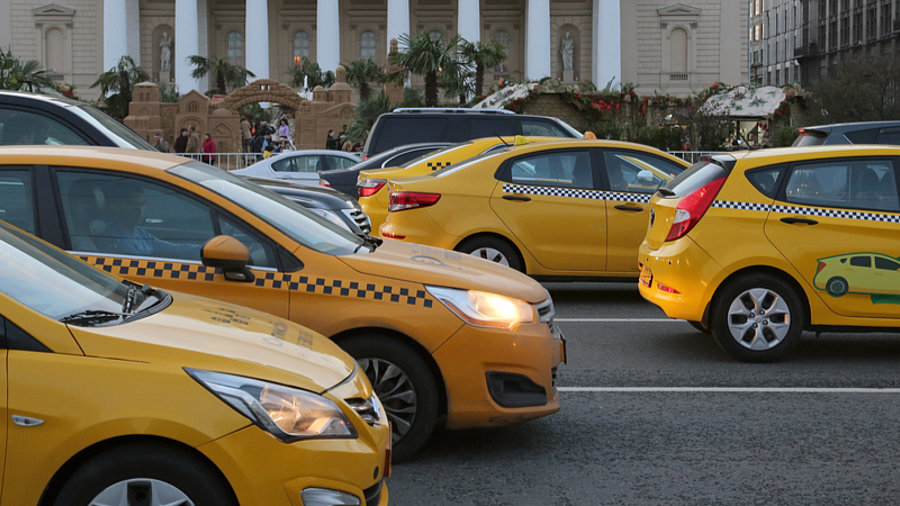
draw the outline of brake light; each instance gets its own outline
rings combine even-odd
[[[657,283],[657,288],[661,291],[668,293],[675,294],[680,294],[680,291],[672,287],[659,283]]]
[[[326,180],[322,179],[321,181],[320,179],[320,184],[322,187],[331,188],[332,188],[332,185]]]
[[[684,236],[698,223],[713,201],[727,178],[723,177],[705,185],[684,197],[677,206],[674,221],[665,241],[672,241]]]
[[[386,184],[386,180],[376,179],[365,179],[357,184],[358,192],[358,197],[369,197],[375,194]]]
[[[820,261],[819,260],[817,269],[816,274],[820,273],[825,267],[826,266],[825,262]]]
[[[389,207],[389,212],[395,212],[409,209],[432,206],[439,201],[441,195],[436,193],[404,192],[396,192],[390,194]]]

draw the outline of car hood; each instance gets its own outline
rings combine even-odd
[[[482,259],[455,251],[387,239],[373,252],[338,257],[352,268],[362,273],[429,285],[478,290],[500,294],[524,300],[531,303],[538,303],[547,299],[548,293],[540,284],[531,278],[513,269]]]
[[[240,375],[284,384],[320,393],[342,382],[356,370],[353,359],[325,337],[302,326],[268,314],[234,305],[174,292],[172,304],[157,313],[122,324],[104,327],[68,327],[86,355],[107,358],[195,368]]]

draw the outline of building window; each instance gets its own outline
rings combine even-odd
[[[226,39],[226,53],[228,62],[234,65],[243,65],[243,40],[240,33],[233,31],[227,34]]]
[[[509,33],[503,30],[498,30],[491,35],[491,40],[501,45],[505,49],[508,56],[508,58],[511,54],[509,47],[510,38]],[[494,68],[494,71],[498,73],[505,73],[509,71],[505,60]]]
[[[670,72],[675,73],[686,73],[688,70],[688,38],[687,33],[684,29],[677,28],[672,31],[670,37]]]
[[[367,31],[362,32],[360,38],[360,59],[370,59],[374,60],[376,55],[376,37],[373,31],[365,30]]]
[[[292,56],[294,65],[301,66],[303,59],[309,58],[309,38],[308,33],[302,30],[299,30],[294,33],[292,46],[293,48]]]

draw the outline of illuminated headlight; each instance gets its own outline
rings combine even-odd
[[[461,318],[468,323],[475,326],[502,328],[512,330],[522,323],[528,323],[534,321],[534,309],[532,305],[522,300],[488,292],[473,290],[464,290],[444,287],[426,286],[428,292]]]
[[[357,438],[357,433],[351,422],[335,403],[324,397],[311,392],[269,382],[229,374],[185,368],[188,374],[226,403],[260,427],[286,443],[304,439],[341,438]]]
[[[345,229],[352,231],[348,225],[336,214],[330,210],[326,209],[316,208],[307,208],[307,210],[323,218],[328,221]]]

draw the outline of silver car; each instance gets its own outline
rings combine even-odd
[[[299,183],[313,185],[329,186],[319,175],[320,171],[350,167],[361,160],[358,154],[332,150],[300,150],[286,152],[271,156],[243,169],[234,170],[230,172],[238,175],[290,180]]]

